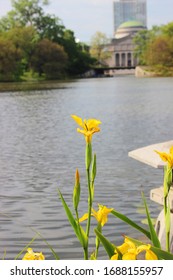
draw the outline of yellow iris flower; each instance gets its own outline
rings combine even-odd
[[[45,258],[43,254],[41,253],[43,252],[37,253],[33,252],[32,248],[28,248],[27,251],[27,252],[24,256],[22,260],[45,260]]]
[[[92,139],[92,135],[95,133],[100,131],[99,124],[101,124],[101,121],[94,119],[83,120],[79,117],[75,115],[71,115],[71,116],[82,129],[78,128],[77,127],[77,132],[82,133],[85,137],[86,143],[90,143]]]
[[[91,215],[95,217],[95,218],[98,222],[99,223],[100,223],[102,227],[104,226],[108,219],[108,214],[114,209],[112,208],[108,208],[105,206],[99,204],[98,207],[99,205],[99,209],[100,210],[96,211],[93,209],[92,208],[92,213]],[[85,213],[79,220],[79,222],[81,222],[87,219],[88,219],[88,213]]]
[[[145,251],[145,259],[148,260],[158,260],[157,256],[155,254],[151,249],[151,245],[150,244],[146,244],[138,246],[135,245],[132,241],[127,238],[125,238],[124,243],[120,246],[117,247],[118,251],[122,254],[122,260],[137,260],[137,257],[141,252]],[[115,248],[115,253],[111,258],[111,260],[118,260],[118,253],[116,249]]]
[[[160,152],[156,150],[155,151],[158,155],[159,153],[160,158],[165,162],[167,162],[170,168],[173,168],[173,145],[170,149],[170,153],[169,154],[165,152]]]

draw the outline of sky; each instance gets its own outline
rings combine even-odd
[[[113,0],[50,0],[50,4],[44,8],[45,12],[58,17],[62,20],[62,22],[66,29],[71,29],[74,33],[75,37],[82,42],[89,43],[97,31],[104,33],[107,37],[112,38],[113,36]],[[173,0],[147,0],[147,26],[149,29],[154,25],[159,25],[166,24],[173,21]],[[12,8],[11,4],[11,0],[0,0],[0,17],[6,15]]]

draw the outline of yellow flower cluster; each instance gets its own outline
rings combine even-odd
[[[99,124],[101,124],[101,121],[95,119],[83,120],[79,117],[75,115],[71,115],[71,116],[82,129],[77,128],[77,132],[82,133],[85,137],[86,143],[90,143],[92,139],[92,135],[95,133],[100,131]]]
[[[43,254],[41,253],[43,252],[37,253],[36,253],[31,249],[33,248],[29,248],[28,247],[27,252],[24,256],[22,260],[45,260],[45,258]]]
[[[151,245],[149,244],[148,244],[137,246],[130,240],[126,237],[123,244],[117,247],[117,249],[115,249],[115,253],[111,258],[111,260],[118,260],[119,256],[123,257],[122,258],[122,260],[137,260],[138,255],[144,251],[145,251],[145,259],[148,260],[158,260],[157,256],[156,255],[151,249]]]

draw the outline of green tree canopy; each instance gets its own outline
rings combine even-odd
[[[160,65],[162,65],[168,67],[173,67],[173,38],[165,35],[160,36],[156,37],[148,46],[148,48],[146,52],[146,61],[147,65],[155,66]]]
[[[49,1],[47,0],[11,0],[13,9],[10,13],[11,17],[15,20],[14,21],[19,23],[23,26],[30,25],[35,25],[35,20],[36,22],[37,18],[43,16],[44,13],[41,5],[48,5]]]
[[[22,67],[20,62],[22,57],[22,54],[20,49],[18,48],[16,48],[15,44],[8,39],[0,37],[0,80],[3,81],[15,81],[19,79],[21,74],[22,74]]]
[[[45,74],[47,79],[58,79],[62,77],[64,72],[67,61],[67,56],[62,46],[61,46],[56,43],[54,43],[47,39],[42,39],[44,40],[39,41],[36,46],[34,52],[32,56],[31,63],[33,69],[38,72],[41,77],[44,73]]]
[[[110,56],[110,53],[107,51],[106,46],[107,45],[109,41],[107,37],[104,33],[97,31],[93,37],[92,37],[90,46],[91,44],[90,52],[91,56],[95,58],[97,61],[99,66],[105,65],[106,63],[106,58],[107,60]]]
[[[61,73],[64,73],[65,68],[67,75],[75,75],[82,74],[89,69],[91,64],[93,64],[93,60],[90,55],[87,47],[77,42],[73,31],[66,29],[59,17],[53,15],[45,14],[43,6],[49,4],[49,1],[45,0],[11,0],[12,6],[12,10],[4,17],[0,18],[0,36],[9,40],[10,40],[15,47],[21,54],[20,64],[23,71],[31,72],[31,63],[32,65],[32,69],[39,72],[39,75],[46,74],[46,77],[57,78],[60,72],[58,68],[63,70]],[[46,50],[46,46],[51,48],[52,52],[52,56],[48,54],[48,50]],[[58,56],[58,50],[59,52],[59,56],[57,61],[53,60],[53,56]],[[42,49],[39,55],[38,45]],[[65,67],[60,63],[62,59]],[[43,57],[43,53],[45,56],[45,64]],[[48,63],[48,58],[51,61]],[[30,62],[32,57],[32,63]],[[59,66],[57,65],[59,60]],[[49,65],[52,64],[52,67]]]
[[[159,27],[157,26],[152,26],[154,27],[150,30],[145,30],[138,32],[138,33],[134,38],[134,42],[136,46],[135,50],[137,55],[139,59],[139,64],[144,65],[152,66],[155,70],[153,71],[157,72],[162,75],[163,74],[167,75],[167,73],[172,73],[173,63],[173,22],[171,22],[166,25],[163,25]]]

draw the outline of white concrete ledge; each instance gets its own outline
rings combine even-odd
[[[157,151],[169,153],[169,150],[172,145],[173,147],[173,140],[170,140],[170,141],[159,143],[151,145],[134,150],[129,152],[128,155],[128,156],[133,158],[139,161],[149,165],[155,168],[164,168],[162,167],[166,164],[160,159],[160,156],[153,150],[159,150]]]

